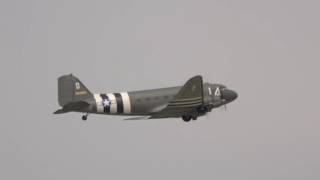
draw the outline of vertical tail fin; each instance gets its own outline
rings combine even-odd
[[[71,74],[69,75],[65,75],[58,78],[58,97],[59,105],[63,107],[64,106],[69,103],[74,102],[80,101],[88,98],[92,96],[91,92],[87,89],[85,85],[76,77]]]

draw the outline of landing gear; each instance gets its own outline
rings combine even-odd
[[[186,115],[182,116],[183,121],[188,122],[192,120],[190,119],[194,120],[197,120],[199,114],[197,113],[192,113],[194,114]]]
[[[87,120],[89,114],[88,113],[82,116],[82,120],[85,121]]]
[[[198,115],[197,117],[197,115],[193,115],[192,118],[192,120],[197,120]]]
[[[190,121],[192,117],[190,116],[182,116],[183,121],[188,122]]]

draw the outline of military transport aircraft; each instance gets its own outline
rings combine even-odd
[[[92,94],[78,78],[71,74],[62,76],[58,80],[58,101],[62,109],[56,111],[54,114],[60,114],[68,112],[78,112],[87,113],[81,117],[85,121],[90,113],[100,114],[138,116],[133,118],[125,119],[129,120],[156,119],[161,118],[182,118],[185,122],[189,122],[191,119],[195,120],[200,116],[202,116],[209,112],[214,108],[226,105],[237,98],[237,93],[220,84],[215,84],[203,83],[203,80],[201,76],[196,76],[187,81],[183,86],[174,87],[139,91],[112,93]]]

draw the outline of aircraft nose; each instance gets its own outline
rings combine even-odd
[[[230,102],[234,100],[238,97],[238,95],[235,91],[227,89],[224,89],[221,93],[223,99],[224,99],[228,102]]]

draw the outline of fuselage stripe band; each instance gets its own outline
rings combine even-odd
[[[116,96],[117,106],[117,112],[122,114],[124,111],[124,109],[122,97],[120,93],[114,93],[115,98]]]

